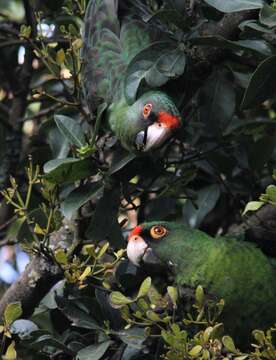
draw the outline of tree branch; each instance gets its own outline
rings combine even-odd
[[[31,315],[36,307],[42,299],[49,291],[53,285],[62,278],[62,274],[59,268],[45,259],[39,256],[35,256],[31,262],[27,266],[24,272],[20,276],[15,283],[10,286],[0,301],[0,316],[2,319],[5,308],[9,303],[20,302],[22,306],[23,312],[22,317],[27,317]]]
[[[22,306],[23,312],[22,317],[29,317],[42,299],[59,280],[63,278],[63,272],[60,267],[52,261],[50,257],[49,258],[39,254],[35,255],[24,271],[16,281],[7,290],[0,300],[0,317],[2,319],[5,308],[9,303],[20,302]],[[51,234],[50,239],[50,248],[54,250],[60,247],[60,243],[64,243],[72,244],[74,237],[74,233],[77,229],[70,224],[65,224],[57,231]]]
[[[223,17],[219,22],[215,23],[211,23],[203,24],[200,34],[202,37],[213,36],[219,36],[224,38],[228,40],[237,40],[240,32],[239,25],[241,22],[250,19],[255,19],[258,15],[258,11],[254,10],[250,10],[246,11],[242,11],[234,13],[226,14]],[[207,68],[212,68],[214,64],[216,64],[224,59],[228,52],[228,50],[210,46],[206,47],[200,46],[194,46],[192,53],[192,58],[195,64],[195,71],[201,74],[205,72]]]
[[[243,223],[231,227],[228,233],[235,235],[243,233],[246,240],[257,244],[261,248],[263,252],[272,257],[276,257],[276,207],[271,205],[265,205],[251,215],[246,217]]]

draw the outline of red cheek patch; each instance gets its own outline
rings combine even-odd
[[[128,241],[129,241],[131,237],[140,235],[142,231],[142,226],[139,225],[135,227],[130,233],[128,237]]]
[[[181,122],[179,117],[178,116],[174,116],[164,111],[162,111],[158,113],[158,122],[162,123],[165,127],[173,129],[179,128],[181,126]]]

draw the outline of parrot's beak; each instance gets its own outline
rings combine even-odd
[[[134,265],[139,266],[140,263],[143,257],[148,249],[148,245],[141,236],[137,235],[132,235],[128,240],[127,251],[127,255],[129,259]]]
[[[142,237],[138,235],[133,235],[128,239],[127,254],[127,255],[129,259],[134,265],[139,266],[141,262],[151,265],[158,265],[160,264],[160,260],[155,253],[152,248],[148,246],[148,245]]]
[[[146,130],[142,131],[139,132],[136,137],[136,145],[137,149],[141,151],[146,152],[150,150],[155,149],[161,146],[166,140],[172,136],[172,129],[158,122],[156,122],[149,126],[148,126]]]

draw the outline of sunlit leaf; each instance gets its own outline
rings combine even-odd
[[[147,277],[142,283],[141,285],[138,293],[137,298],[138,299],[145,296],[148,293],[151,286],[151,278],[149,277]]]
[[[222,12],[228,13],[247,10],[256,9],[262,8],[263,4],[263,0],[230,0],[232,1],[224,0],[204,0],[207,4],[213,7]]]
[[[248,202],[242,214],[243,215],[244,215],[249,211],[256,211],[261,208],[264,204],[264,202],[260,201],[250,201],[252,202]]]
[[[16,303],[11,303],[6,306],[4,313],[4,318],[5,322],[7,325],[11,325],[13,322],[21,316],[23,312],[22,307],[20,302],[14,302]]]

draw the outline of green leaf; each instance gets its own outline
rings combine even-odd
[[[59,264],[64,265],[68,263],[68,260],[67,255],[64,249],[57,249],[54,254],[55,258],[55,259]]]
[[[152,310],[148,310],[146,313],[147,318],[152,321],[154,322],[158,322],[162,320],[161,319],[159,315],[153,311]]]
[[[231,337],[229,336],[223,336],[222,341],[223,345],[227,348],[226,349],[232,353],[237,353],[237,350]]]
[[[121,228],[118,222],[118,211],[120,200],[120,189],[112,185],[110,188],[105,187],[103,196],[97,203],[95,211],[86,232],[87,237],[94,242],[98,242],[104,239],[108,239],[111,245],[119,248],[123,246],[124,242],[122,235]]]
[[[61,49],[57,51],[56,56],[56,62],[60,65],[64,63],[65,59],[65,53],[63,49]],[[56,116],[58,116],[57,114]]]
[[[244,97],[242,101],[241,108],[244,109],[257,106],[265,100],[271,97],[275,94],[276,90],[276,84],[275,80],[276,72],[276,56],[274,55],[265,60],[258,66],[256,70],[253,74],[251,78],[248,86],[245,92]]]
[[[77,121],[67,116],[61,115],[56,115],[55,114],[54,119],[60,131],[69,142],[71,145],[75,145],[80,148],[86,144],[85,139],[84,133],[81,127],[77,122]]]
[[[201,345],[197,345],[195,346],[189,351],[189,355],[191,355],[193,357],[197,357],[202,350],[202,346]]]
[[[250,201],[252,202],[248,202],[242,214],[243,215],[244,215],[249,211],[256,211],[264,205],[264,202],[260,201]]]
[[[193,228],[197,228],[201,223],[204,219],[207,214],[213,209],[217,202],[219,198],[220,194],[220,190],[218,186],[214,184],[206,187],[198,191],[198,196],[196,201],[197,209],[190,200],[187,200],[184,205],[182,210],[183,212],[183,218],[186,223]]]
[[[90,345],[82,349],[77,353],[77,357],[75,358],[78,360],[97,360],[101,359],[109,347],[111,345],[112,341],[108,340],[98,344],[94,345]]]
[[[48,161],[44,166],[44,172],[46,173],[45,178],[49,181],[55,183],[73,182],[87,177],[91,174],[91,161],[88,159],[67,158],[63,159],[57,159]]]
[[[205,124],[209,131],[213,131],[214,135],[219,135],[222,131],[230,122],[233,116],[235,109],[235,94],[234,89],[232,83],[228,80],[223,72],[217,71],[205,82],[203,87],[201,88],[199,93],[200,117],[201,121]]]
[[[204,297],[204,291],[202,287],[203,286],[198,285],[200,286],[197,286],[195,293],[195,298],[197,305],[201,306],[203,305]]]
[[[269,27],[273,27],[276,26],[276,9],[272,8],[272,7],[265,3],[262,9],[261,10],[259,18],[261,23]]]
[[[116,158],[116,160],[112,163],[110,168],[107,174],[107,175],[111,176],[110,175],[114,174],[122,169],[128,164],[133,161],[136,157],[136,155],[131,153],[131,154],[123,152],[123,154],[119,154],[120,156]]]
[[[151,285],[151,278],[149,277],[147,277],[142,283],[139,289],[138,295],[137,295],[136,299],[138,299],[145,296],[146,295],[147,295],[150,289]]]
[[[133,303],[133,300],[127,297],[120,292],[119,291],[115,291],[110,294],[110,301],[113,307],[117,308],[120,307]]]
[[[177,305],[178,295],[178,291],[176,287],[170,286],[168,286],[167,289],[168,294],[175,308]]]
[[[94,146],[95,142],[96,142],[96,138],[101,124],[101,122],[103,118],[104,111],[105,111],[108,105],[104,102],[98,107],[97,111],[96,122],[95,124],[90,146]]]
[[[258,9],[263,7],[263,1],[261,0],[209,0],[204,0],[207,4],[213,7],[222,12],[228,13],[246,10],[257,9]]]
[[[247,21],[243,21],[239,26],[239,28],[243,31],[247,28],[249,28],[262,33],[273,33],[273,31],[272,29],[268,29],[267,27],[260,25],[260,23],[255,20],[245,20]],[[265,5],[266,7],[266,4]]]
[[[153,43],[145,49],[140,52],[133,58],[128,66],[126,73],[125,82],[125,95],[127,100],[131,103],[135,100],[138,89],[140,84],[143,79],[145,79],[149,86],[156,87],[160,86],[166,83],[170,78],[158,70],[156,65],[165,54],[171,52],[169,51],[176,50],[177,46],[175,42],[162,41]]]
[[[38,345],[42,348],[45,345],[50,347],[54,347],[54,348],[63,350],[66,353],[72,356],[73,355],[75,355],[73,351],[72,351],[65,345],[60,341],[55,338],[51,335],[50,334],[46,334],[41,336],[32,343],[32,345]]]
[[[16,360],[17,358],[17,354],[15,348],[15,341],[12,341],[12,342],[8,347],[6,351],[5,355],[2,356],[2,360]]]
[[[254,330],[252,333],[254,337],[257,341],[259,344],[263,345],[265,342],[266,341],[266,337],[264,331],[258,330]]]
[[[92,199],[93,198],[97,198],[101,195],[103,191],[103,187],[102,182],[97,182],[95,183],[90,183],[79,187],[71,192],[61,204],[61,211],[66,218],[70,219],[78,209],[88,201]]]
[[[83,282],[81,281],[83,281],[91,274],[92,270],[91,266],[87,266],[80,276],[79,277],[79,281]]]
[[[107,241],[100,249],[98,253],[97,254],[97,259],[101,259],[108,249],[109,248],[109,244]]]
[[[177,49],[166,53],[157,60],[156,65],[155,65],[157,70],[164,75],[170,78],[174,78],[180,76],[184,71],[186,63],[186,57],[183,51]]]
[[[276,203],[276,186],[274,185],[269,185],[266,189],[266,194],[267,194],[270,201],[274,203]]]
[[[17,319],[21,316],[23,312],[22,310],[21,303],[19,302],[14,302],[16,303],[11,303],[6,306],[4,313],[4,320],[6,324],[7,325],[9,326],[10,325]]]
[[[134,326],[126,330],[119,332],[119,334],[118,334],[120,338],[124,343],[133,347],[137,349],[142,349],[143,347],[143,343],[145,340],[145,338],[144,329],[137,327]]]

